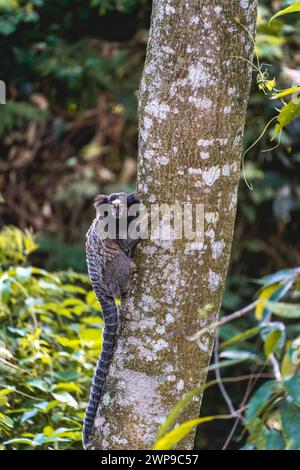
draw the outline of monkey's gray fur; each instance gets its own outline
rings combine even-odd
[[[86,256],[89,276],[96,296],[101,304],[104,322],[103,343],[100,357],[97,364],[92,383],[89,402],[86,410],[83,427],[83,447],[87,448],[91,435],[98,407],[103,395],[106,380],[115,344],[119,317],[119,313],[114,300],[117,296],[123,300],[128,289],[131,273],[136,269],[131,257],[132,251],[138,240],[134,240],[129,237],[120,240],[118,230],[113,238],[102,237],[99,227],[103,216],[98,209],[104,204],[108,204],[115,211],[115,218],[119,219],[121,215],[120,209],[124,204],[128,207],[139,202],[136,194],[117,193],[109,196],[98,196],[95,201],[97,215],[86,235]],[[135,218],[130,217],[128,223]]]

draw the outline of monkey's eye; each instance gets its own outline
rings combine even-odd
[[[103,214],[105,218],[106,217],[108,216],[108,211],[107,210],[105,211],[104,212]]]

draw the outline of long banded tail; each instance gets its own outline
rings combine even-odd
[[[113,297],[103,296],[100,299],[105,324],[103,332],[103,341],[101,353],[95,371],[91,387],[89,402],[85,414],[83,426],[83,445],[85,449],[88,444],[92,431],[98,407],[104,391],[105,384],[109,369],[110,362],[113,354],[118,324],[118,311]]]

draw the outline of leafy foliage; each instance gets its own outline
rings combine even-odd
[[[52,273],[30,265],[27,260],[28,254],[35,249],[35,241],[29,236],[10,226],[0,232],[0,292],[1,296],[0,315],[0,428],[2,447],[12,449],[34,448],[39,449],[58,449],[81,448],[81,426],[89,392],[91,377],[101,345],[101,330],[103,322],[99,315],[99,307],[86,276],[77,274],[71,271],[66,272]]]
[[[270,24],[272,20],[281,16],[283,16],[287,14],[298,12],[300,12],[300,2],[298,1],[296,2],[295,2],[290,6],[278,12],[271,18],[270,22]]]
[[[48,113],[26,102],[17,102],[10,100],[4,105],[0,107],[0,136],[11,130],[24,127],[24,123],[30,121],[38,123],[42,123],[47,119]]]
[[[8,105],[0,108],[1,143],[0,223],[34,228],[38,232],[40,249],[32,252],[35,242],[30,235],[22,248],[18,241],[22,233],[8,226],[0,237],[2,276],[10,269],[26,268],[29,251],[32,266],[55,272],[58,287],[56,304],[75,298],[85,301],[85,294],[66,292],[63,286],[67,284],[89,291],[89,285],[79,277],[69,279],[59,270],[70,268],[85,272],[82,238],[93,213],[87,208],[98,191],[130,190],[134,184],[137,148],[136,95],[145,52],[151,5],[151,0],[68,0],[60,1],[38,0],[0,0],[1,78],[7,83]],[[283,125],[279,147],[269,152],[273,131],[269,129],[247,155],[245,173],[255,190],[249,191],[245,184],[240,185],[238,214],[230,274],[223,302],[223,314],[229,313],[250,302],[257,288],[250,280],[277,271],[270,284],[279,286],[286,274],[277,270],[299,265],[300,151],[300,117]],[[26,296],[17,291],[17,283],[4,280],[1,287],[3,298],[10,294],[9,310],[4,314],[0,329],[12,358],[2,357],[12,364],[6,372],[4,390],[17,385],[24,394],[34,390],[35,401],[16,392],[4,392],[0,418],[5,427],[1,437],[3,442],[12,438],[23,439],[23,443],[8,444],[7,448],[45,448],[56,445],[60,448],[79,448],[81,417],[85,404],[80,401],[88,396],[88,385],[98,348],[77,345],[83,352],[84,366],[72,361],[72,368],[82,367],[82,375],[68,380],[80,386],[80,392],[65,389],[78,403],[78,409],[60,402],[46,414],[41,411],[21,424],[22,413],[11,413],[15,400],[30,413],[37,411],[33,405],[40,397],[50,403],[54,398],[51,393],[25,386],[25,381],[45,375],[52,385],[60,380],[49,373],[50,366],[37,361],[26,365],[27,376],[11,367],[21,361],[20,334],[7,329],[16,325],[31,334],[35,331],[32,317],[22,318]],[[289,291],[296,298],[262,299],[263,290],[258,293],[261,311],[257,320],[251,317],[222,326],[219,362],[211,364],[209,374],[211,386],[207,388],[202,406],[202,416],[220,416],[227,412],[222,396],[218,394],[214,373],[219,369],[233,404],[241,403],[248,383],[230,381],[263,367],[273,348],[284,376],[294,376],[300,341],[297,326],[299,297],[295,291]],[[274,106],[280,110],[291,94],[281,95],[279,90],[290,89],[299,69],[300,17],[297,13],[276,18],[268,25],[272,15],[291,6],[291,0],[260,0],[256,43],[260,62],[267,63],[268,74],[258,83],[273,101],[258,91],[257,82],[253,81],[245,138],[245,149],[255,141],[274,114]],[[78,318],[68,306],[73,319],[49,311],[51,326],[36,314],[43,330],[40,337],[47,336],[49,355],[55,357],[55,371],[68,367],[69,361],[59,363],[53,351],[71,354],[77,351],[48,338],[49,327],[61,339],[78,341],[77,329],[85,327],[84,316],[95,315],[95,324],[90,327],[97,332],[100,341],[98,306]],[[76,441],[31,447],[32,436],[24,436],[28,430],[36,429],[41,434],[48,424],[54,429],[66,426],[66,421],[55,423],[55,410],[76,421]],[[201,449],[222,447],[231,427],[231,420],[211,420],[199,428],[197,444]],[[279,448],[287,446],[280,427],[271,427],[268,420],[259,435],[265,446]],[[34,288],[33,296],[47,304],[54,296],[52,290],[36,292],[43,275],[32,272],[25,288],[31,290],[31,278]],[[249,432],[241,422],[228,447],[241,449]],[[294,405],[289,403],[279,413],[284,424],[284,434],[288,435],[288,416],[296,416]],[[250,387],[252,395],[268,378],[262,376]],[[38,95],[49,111],[44,114],[33,98]],[[175,417],[161,435],[167,433],[176,423]],[[274,316],[273,325],[260,325]],[[65,326],[62,330],[57,320],[62,317]],[[291,446],[295,440],[290,426]]]
[[[243,427],[243,433],[247,435],[247,444],[242,448],[262,450],[300,450],[299,430],[296,430],[300,422],[300,381],[299,366],[300,362],[299,351],[300,340],[298,324],[289,322],[284,323],[272,318],[272,313],[282,319],[300,319],[300,307],[294,300],[299,297],[300,279],[300,269],[296,268],[275,273],[258,280],[264,285],[259,292],[255,316],[253,320],[257,324],[244,331],[235,328],[235,334],[228,339],[228,328],[233,328],[229,325],[220,331],[220,337],[226,339],[220,345],[220,351],[219,358],[235,357],[237,365],[239,359],[249,361],[254,367],[249,382],[251,391],[264,370],[270,371],[270,379],[265,381],[257,387],[249,398],[247,393],[240,409],[233,409],[229,415],[206,416],[201,418],[186,422],[174,428],[180,415],[191,399],[202,391],[217,385],[229,383],[235,380],[234,377],[227,377],[222,381],[221,376],[217,375],[215,380],[207,382],[205,386],[196,388],[190,392],[176,405],[159,431],[156,443],[153,449],[170,450],[198,425],[215,421],[240,417]],[[250,355],[248,339],[257,336],[264,347]],[[230,368],[234,363],[218,360],[210,366],[210,371]],[[284,297],[289,301],[284,303],[276,302]],[[228,392],[223,388],[223,397]]]

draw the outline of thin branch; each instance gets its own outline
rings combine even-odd
[[[193,335],[187,338],[190,341],[195,341],[197,340],[206,333],[210,331],[236,319],[240,318],[247,313],[252,310],[257,306],[258,302],[258,299],[242,309],[231,314],[221,319],[220,321],[213,323],[207,327],[206,327],[201,330],[200,330]]]
[[[269,357],[271,363],[273,368],[274,376],[277,382],[282,383],[282,378],[280,370],[280,367],[278,362],[274,354],[271,354]]]
[[[246,391],[243,398],[241,403],[240,408],[245,406],[250,395],[254,387],[259,379],[263,377],[263,371],[266,365],[264,365],[258,374],[254,374],[255,369],[257,368],[257,364],[252,364],[251,368],[252,372],[251,371],[250,379],[247,386]],[[226,450],[235,432],[241,418],[241,416],[238,416],[225,442],[223,446],[222,450]],[[261,341],[260,339],[257,343],[256,347],[256,351],[258,351],[261,345]]]
[[[218,366],[219,364],[219,356],[218,352],[219,346],[219,336],[217,333],[216,337],[214,351],[214,361],[217,366],[215,370],[215,375],[217,382],[218,386],[223,397],[232,416],[233,416],[237,417],[237,413],[229,396],[222,381],[220,370]]]

